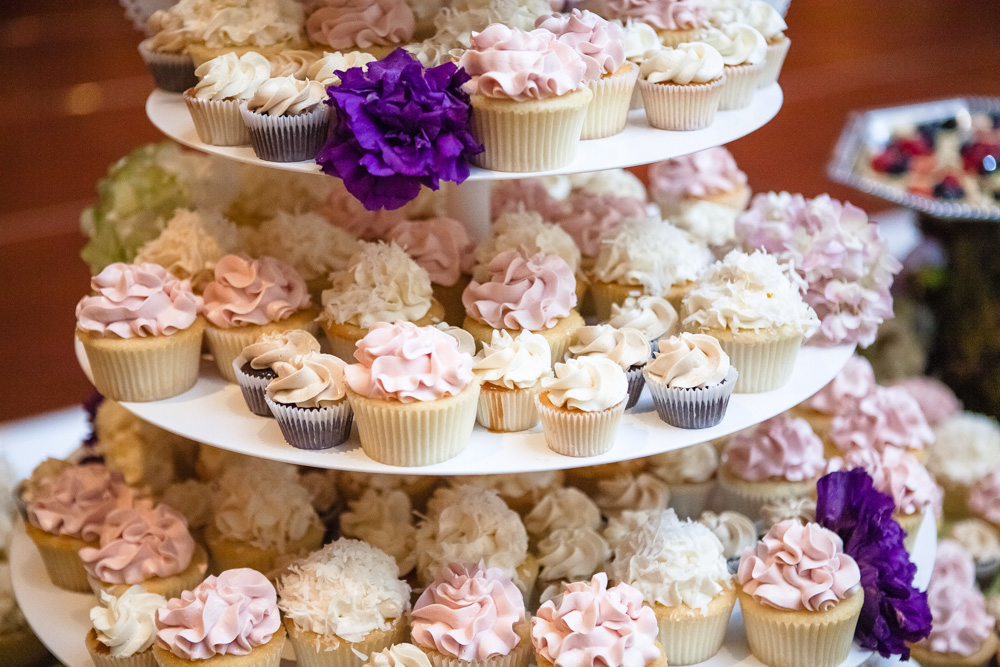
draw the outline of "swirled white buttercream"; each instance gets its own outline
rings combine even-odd
[[[935,440],[930,449],[930,453],[927,463],[927,469],[937,477],[960,483],[971,484],[1000,465],[1000,426],[995,419],[979,414],[965,411],[949,419],[934,430]]]
[[[431,664],[425,652],[413,644],[405,643],[397,643],[379,652],[372,653],[362,667],[431,667]]]
[[[106,647],[113,658],[120,659],[127,658],[147,650],[152,646],[156,635],[154,617],[156,610],[166,605],[166,600],[162,595],[146,592],[140,585],[133,585],[118,597],[103,591],[99,594],[101,605],[91,608],[89,615],[97,636],[97,640]]]
[[[671,218],[672,222],[687,232],[693,239],[712,246],[724,246],[735,239],[735,221],[740,212],[734,208],[706,200],[701,200],[686,204],[682,204],[680,214]]]
[[[760,515],[765,527],[769,528],[783,521],[794,519],[804,524],[814,522],[816,518],[816,500],[809,498],[786,496],[772,499],[762,505]]]
[[[258,227],[253,243],[257,253],[270,255],[292,266],[306,282],[325,278],[330,272],[346,270],[350,257],[361,249],[358,240],[346,230],[332,224],[323,216],[310,212],[297,213],[281,211]]]
[[[646,294],[664,296],[672,286],[695,280],[700,271],[712,262],[713,257],[707,246],[695,242],[682,230],[668,223],[656,220],[625,222],[616,232],[603,238],[593,271],[593,277],[601,282],[635,285],[641,285]]]
[[[543,581],[561,580],[572,581],[589,578],[595,573],[603,570],[612,552],[604,537],[593,528],[577,526],[557,528],[538,543],[537,548],[540,567],[539,579]]]
[[[525,518],[524,523],[530,535],[537,541],[557,529],[579,527],[597,530],[602,524],[600,509],[588,495],[573,487],[554,488],[539,500]]]
[[[608,359],[596,357],[583,357],[554,364],[555,377],[541,379],[543,391],[550,402],[557,406],[591,412],[605,410],[615,406],[627,397],[627,379],[625,373],[618,364]]]
[[[707,482],[714,477],[719,465],[718,452],[710,442],[704,442],[651,456],[647,460],[647,466],[650,472],[670,484],[690,484]]]
[[[611,194],[622,197],[631,197],[644,201],[648,198],[645,186],[639,178],[625,169],[609,169],[592,172],[585,172],[569,175],[568,179],[573,191],[578,191],[596,195]]]
[[[740,17],[742,21],[760,32],[768,43],[778,42],[784,37],[783,31],[787,30],[787,24],[779,12],[770,4],[762,0],[753,0],[744,7]]]
[[[290,362],[277,362],[271,368],[278,376],[270,381],[266,388],[267,396],[277,403],[305,408],[320,408],[331,407],[343,401],[346,394],[347,383],[344,374],[345,362],[337,356],[313,352],[295,356]]]
[[[484,345],[474,358],[472,370],[474,374],[484,382],[504,387],[508,389],[523,389],[535,386],[541,378],[551,375],[551,349],[544,336],[525,330],[512,338],[508,332],[495,330],[490,343]]]
[[[230,0],[222,4],[214,0],[182,0],[168,10],[182,16],[193,39],[203,41],[209,48],[223,48],[237,46],[251,46],[266,47],[288,42],[302,41],[304,18],[301,4],[293,0]]]
[[[619,329],[629,327],[643,332],[648,340],[657,340],[663,336],[673,334],[677,329],[679,321],[678,315],[674,307],[663,297],[647,295],[629,297],[621,304],[612,304],[610,325]]]
[[[764,62],[766,54],[767,43],[763,35],[753,27],[744,23],[731,23],[721,28],[709,28],[699,39],[715,48],[720,54],[726,66],[753,65]]]
[[[710,511],[704,511],[697,521],[707,527],[719,540],[723,546],[723,555],[727,560],[739,557],[745,550],[754,546],[757,541],[757,530],[752,520],[745,515],[734,511],[724,511],[718,514]]]
[[[367,70],[367,65],[377,60],[373,55],[363,52],[354,51],[345,53],[339,52],[326,52],[308,68],[307,78],[320,82],[325,87],[332,85],[338,85],[342,82],[336,71],[344,71],[357,67]]]
[[[135,262],[159,264],[179,280],[191,280],[192,289],[197,293],[201,293],[206,285],[213,280],[215,263],[223,256],[240,252],[240,233],[236,225],[227,219],[219,212],[209,209],[194,210],[178,209],[158,237],[148,242],[139,249]]]
[[[261,83],[254,94],[247,103],[248,109],[257,113],[273,116],[295,116],[311,111],[326,99],[326,88],[318,81],[302,80],[289,75],[270,78]]]
[[[563,259],[576,274],[579,270],[581,259],[581,253],[572,237],[557,224],[545,222],[540,214],[533,211],[508,212],[497,218],[491,225],[489,235],[478,244],[475,251],[474,279],[481,282],[489,280],[490,276],[488,267],[493,258],[505,251],[526,248],[531,255],[539,252],[549,255],[555,255]]]
[[[624,35],[624,49],[626,59],[640,65],[644,60],[648,52],[654,52],[662,48],[662,43],[655,29],[647,23],[630,19],[623,21],[617,19],[613,22],[621,25]]]
[[[608,522],[603,531],[603,535],[608,542],[612,550],[631,532],[646,522],[656,510],[626,510],[618,514],[613,515],[608,518]]]
[[[664,481],[651,474],[643,472],[636,475],[624,475],[598,480],[594,500],[604,513],[609,516],[624,511],[640,511],[663,510],[667,508],[670,498],[669,487]]]
[[[657,51],[649,53],[640,66],[640,76],[651,83],[696,84],[703,84],[716,80],[723,75],[724,65],[722,57],[714,47],[701,42],[680,44],[675,48],[665,47]]]
[[[270,77],[270,64],[264,56],[252,51],[240,56],[230,52],[205,62],[196,69],[195,74],[200,78],[193,90],[193,94],[197,99],[214,101],[238,99],[245,100],[252,98],[260,85]]]
[[[625,370],[646,364],[650,357],[651,349],[649,341],[641,330],[630,328],[616,328],[610,325],[604,324],[582,327],[573,332],[569,351],[574,357],[602,357],[615,362]]]
[[[345,537],[359,539],[385,552],[396,559],[400,577],[412,570],[416,562],[416,555],[414,551],[416,530],[409,496],[401,490],[380,491],[369,488],[359,498],[348,501],[348,509],[339,516],[340,533]]]
[[[702,388],[718,385],[726,378],[730,370],[730,361],[729,357],[714,337],[704,334],[692,334],[685,332],[677,336],[661,339],[658,344],[659,351],[645,369],[647,376],[653,378],[672,388]]]

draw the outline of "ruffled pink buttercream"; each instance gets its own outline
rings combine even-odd
[[[817,611],[827,611],[841,601],[856,593],[860,583],[860,572],[855,560],[844,552],[841,538],[835,533],[815,523],[802,524],[798,519],[792,519],[775,524],[754,548],[745,551],[740,560],[737,577],[744,591],[759,603],[779,609]]]
[[[801,405],[825,414],[845,413],[856,408],[858,401],[874,392],[876,384],[873,370],[869,361],[863,357],[853,355],[833,380]]]
[[[978,651],[994,628],[995,620],[986,613],[984,597],[975,584],[973,559],[965,550],[951,540],[942,540],[938,546],[935,564],[927,591],[927,598],[932,617],[932,626],[930,634],[922,643],[934,652],[953,653],[968,656]]]
[[[387,46],[407,44],[415,32],[415,16],[405,0],[322,0],[306,19],[306,30],[311,41],[317,44],[329,46],[336,50],[351,50],[356,47]]]
[[[970,510],[978,516],[994,524],[1000,524],[1000,468],[996,468],[974,484],[970,491],[968,503]]]
[[[472,32],[471,48],[464,53],[458,63],[472,78],[465,85],[467,92],[487,97],[523,101],[563,95],[580,89],[584,82],[587,66],[574,48],[558,40],[555,35],[545,29],[527,32],[495,22],[479,33]]]
[[[394,241],[401,247],[423,268],[428,272],[432,283],[444,286],[454,286],[463,274],[471,274],[474,261],[475,242],[462,223],[452,218],[439,217],[426,220],[411,220],[400,222],[389,230],[385,237],[385,241]]]
[[[500,568],[487,568],[481,561],[479,565],[449,564],[420,596],[413,608],[411,634],[414,642],[463,661],[483,661],[495,656],[506,656],[520,641],[514,627],[525,619],[525,611],[522,594],[510,578]]]
[[[556,35],[558,40],[574,48],[587,66],[585,80],[596,80],[607,74],[614,74],[625,62],[624,41],[624,33],[621,27],[604,19],[590,11],[574,9],[568,14],[557,14],[539,17],[535,24],[537,28],[547,30]]]
[[[496,329],[525,330],[538,331],[554,327],[558,319],[568,316],[577,303],[575,275],[569,265],[561,257],[539,253],[529,256],[524,251],[510,250],[499,254],[488,264],[491,280],[485,284],[473,280],[463,293],[462,301],[469,316]]]
[[[893,387],[876,386],[874,391],[860,400],[851,409],[838,413],[833,420],[830,436],[837,447],[846,452],[853,448],[872,449],[880,450],[890,446],[916,450],[924,448],[933,442],[934,436],[916,400],[905,390]]]
[[[822,473],[826,464],[822,440],[814,432],[806,420],[782,414],[764,422],[751,432],[736,434],[728,443],[724,456],[728,469],[739,478],[749,481],[764,481],[777,478],[792,481],[801,481],[809,479]]]
[[[676,201],[691,197],[698,198],[729,192],[747,184],[747,176],[738,167],[731,153],[723,147],[717,147],[654,163],[649,168],[649,181],[651,194],[655,200]]]
[[[657,29],[674,30],[691,30],[708,26],[710,12],[707,5],[701,0],[603,0],[601,14],[612,19],[630,19],[647,23]]]
[[[138,584],[154,577],[169,577],[184,571],[190,564],[196,546],[183,516],[168,506],[161,504],[151,508],[145,505],[117,509],[108,514],[100,535],[100,548],[87,548],[80,550],[79,554],[88,573],[103,582],[113,584]]]
[[[537,653],[558,667],[643,667],[657,658],[661,653],[655,642],[658,632],[656,617],[651,607],[643,605],[642,594],[630,585],[621,583],[609,589],[607,585],[607,574],[602,572],[594,575],[591,580],[566,584],[561,595],[541,605],[532,621],[532,641]]]
[[[113,335],[125,338],[164,335],[169,335],[189,327],[195,320],[201,307],[200,298],[191,291],[190,281],[177,279],[162,267],[152,263],[132,264],[117,262],[109,265],[91,279],[91,287],[96,294],[82,298],[76,308],[77,326],[82,330],[101,335]]]
[[[262,325],[286,319],[299,310],[310,307],[311,303],[307,285],[293,268],[272,257],[263,257],[251,259],[235,255],[227,255],[219,260],[215,267],[215,280],[207,285],[204,291],[204,309],[206,317],[211,323],[221,328],[232,328],[251,324]]]
[[[935,427],[962,411],[962,404],[953,391],[941,381],[930,377],[922,376],[908,378],[894,384],[893,386],[903,390],[910,394],[918,403],[929,425]]]
[[[254,648],[268,642],[281,625],[275,589],[262,573],[246,568],[223,571],[218,577],[210,576],[192,590],[183,592],[180,598],[170,599],[165,606],[156,611],[156,645],[185,660],[202,660],[218,655],[246,655]]]
[[[569,204],[552,196],[541,178],[529,178],[527,179],[512,179],[498,182],[492,189],[491,206],[491,215],[494,220],[506,213],[516,213],[522,210],[534,211],[541,215],[543,220],[547,222],[553,222],[565,216],[569,209]]]
[[[392,398],[402,402],[427,401],[456,395],[466,388],[472,380],[472,357],[467,353],[460,352],[455,338],[434,327],[419,327],[410,322],[399,321],[391,324],[383,322],[376,323],[358,343],[355,357],[359,363],[346,366],[344,372],[348,384],[353,391],[365,396],[382,399]]]
[[[913,455],[900,448],[888,446],[881,450],[867,449],[853,449],[845,455],[845,464],[847,468],[862,467],[872,476],[875,488],[892,496],[897,511],[903,514],[913,514],[918,513],[929,507],[938,515],[942,508],[943,492],[928,472]]]
[[[975,581],[975,566],[973,557],[959,542],[950,538],[938,540],[931,582],[941,581],[960,586],[965,585],[973,585]]]
[[[406,219],[404,209],[377,209],[370,212],[360,201],[339,183],[331,187],[330,193],[318,212],[329,219],[331,223],[347,231],[359,239],[365,241],[381,241],[392,227]]]
[[[594,194],[581,191],[572,194],[568,200],[562,216],[554,221],[573,237],[584,257],[596,257],[600,249],[601,237],[617,229],[626,221],[644,219],[647,215],[645,202],[634,197],[615,195],[611,193]]]
[[[74,537],[90,542],[98,541],[104,522],[109,513],[116,509],[131,506],[135,499],[135,492],[126,485],[120,472],[110,470],[100,464],[94,463],[68,468],[57,476],[42,480],[35,498],[26,508],[29,523],[49,533]]]

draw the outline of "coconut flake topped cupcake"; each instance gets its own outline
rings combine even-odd
[[[626,373],[628,381],[628,398],[626,409],[632,408],[638,401],[645,383],[643,376],[643,368],[650,359],[651,347],[644,334],[640,330],[628,328],[617,329],[608,324],[580,327],[573,334],[569,350],[570,355],[575,358],[587,356],[595,356],[609,359],[619,364]]]
[[[158,236],[141,247],[136,255],[134,263],[138,265],[146,263],[158,264],[179,280],[190,280],[192,290],[197,294],[201,294],[208,283],[213,280],[215,263],[224,256],[238,251],[241,244],[240,231],[235,224],[218,212],[211,210],[192,211],[187,209],[178,209],[168,221],[166,226]]]
[[[341,51],[357,50],[366,52],[378,58],[383,58],[396,48],[411,42],[415,28],[415,17],[407,2],[402,0],[318,0],[310,4],[311,9],[306,20],[305,27],[311,43]]]
[[[594,357],[582,357],[555,364],[555,377],[542,379],[542,391],[536,401],[541,418],[546,444],[555,452],[570,456],[593,456],[610,450],[614,445],[616,432],[628,398],[628,383],[626,374],[618,364],[606,358]]]
[[[654,163],[649,168],[650,192],[652,198],[659,206],[665,219],[679,214],[683,208],[702,201],[723,205],[738,211],[745,209],[750,197],[746,174],[739,169],[731,153],[725,147],[717,147]]]
[[[533,427],[539,419],[534,400],[541,388],[540,380],[552,374],[551,350],[544,336],[523,330],[514,338],[506,331],[493,331],[493,338],[476,354],[472,369],[482,382],[477,418],[478,423],[492,431],[505,432],[521,431]]]
[[[640,67],[640,78],[638,84],[649,125],[657,129],[686,131],[706,128],[712,124],[725,92],[726,81],[721,56],[715,48],[701,42],[682,43],[674,48],[664,48],[648,55]]]

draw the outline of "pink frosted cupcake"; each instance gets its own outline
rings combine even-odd
[[[524,597],[511,579],[498,568],[488,568],[481,562],[477,565],[451,564],[442,569],[417,600],[411,614],[411,635],[413,643],[424,651],[433,667],[524,667],[531,656],[530,626],[525,617]]]
[[[347,395],[354,412],[362,448],[368,456],[381,463],[399,466],[425,466],[452,458],[465,448],[475,422],[481,385],[471,372],[472,357],[459,351],[455,338],[434,327],[419,327],[409,322],[383,323],[375,323],[366,336],[358,342],[355,356],[359,363],[346,367]]]
[[[1000,527],[1000,468],[996,468],[973,484],[969,492],[968,503],[969,511],[974,515],[990,523],[995,527]]]
[[[290,362],[278,362],[273,366],[276,376],[266,387],[265,400],[267,406],[276,419],[286,441],[294,447],[309,450],[327,449],[341,444],[349,438],[353,421],[353,415],[346,394],[347,387],[344,372],[347,363],[333,355],[311,352],[294,357]]]
[[[834,416],[829,438],[842,453],[854,449],[867,449],[881,451],[888,447],[897,447],[907,450],[921,461],[927,460],[929,446],[934,442],[934,434],[929,427],[917,402],[905,390],[889,387],[875,386],[874,391]]]
[[[316,316],[305,282],[291,267],[271,257],[252,259],[235,255],[227,255],[219,260],[215,268],[215,280],[207,285],[204,292],[204,312],[209,324],[206,330],[206,338],[221,375],[229,382],[237,382],[233,362],[247,346],[254,342],[264,333],[303,329],[313,334],[317,331]]]
[[[875,391],[875,381],[873,369],[867,359],[859,356],[853,356],[835,378],[818,392],[794,408],[791,412],[796,416],[806,419],[821,438],[830,445],[830,456],[835,453],[836,449],[829,437],[834,417],[839,413],[847,413],[857,409],[857,403]]]
[[[908,393],[917,401],[924,416],[931,428],[935,428],[962,411],[962,404],[953,391],[941,381],[930,377],[923,376],[909,378],[896,382],[892,386],[902,389]]]
[[[707,201],[729,207],[737,211],[745,209],[751,194],[745,173],[739,169],[731,153],[725,147],[717,147],[655,163],[649,166],[650,196],[659,207],[664,218],[675,216],[686,207],[701,201]]]
[[[612,19],[630,19],[647,23],[655,29],[664,46],[673,47],[685,42],[695,41],[709,24],[710,14],[708,5],[701,0],[602,0],[601,14]]]
[[[414,15],[406,0],[314,0],[308,4],[309,11],[305,26],[309,39],[313,44],[339,51],[362,51],[382,59],[395,49],[411,42],[416,26]]]
[[[631,409],[638,401],[645,383],[643,370],[651,358],[651,347],[644,334],[638,330],[629,328],[618,329],[606,324],[578,328],[573,334],[568,353],[574,358],[585,357],[601,357],[615,362],[626,372],[628,383],[628,398],[625,409]]]

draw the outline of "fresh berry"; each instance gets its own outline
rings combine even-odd
[[[936,140],[940,127],[935,124],[928,123],[917,126],[917,133],[927,146],[933,149],[936,145]]]
[[[966,172],[984,175],[991,173],[997,169],[997,164],[1000,159],[1000,145],[981,142],[971,142],[963,145],[960,150],[963,164],[963,168]]]
[[[920,137],[904,139],[897,142],[896,146],[900,152],[908,156],[925,156],[933,153],[932,145],[926,142]]]
[[[958,179],[953,175],[947,175],[934,187],[933,192],[934,197],[943,200],[955,200],[962,199],[965,195],[964,189]]]
[[[896,147],[890,146],[882,152],[874,157],[872,161],[872,167],[876,172],[894,175],[905,174],[909,166],[909,156],[904,154]]]

